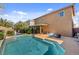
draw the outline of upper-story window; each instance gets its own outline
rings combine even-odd
[[[65,14],[64,10],[63,12],[62,10],[59,14],[59,16],[64,16]]]

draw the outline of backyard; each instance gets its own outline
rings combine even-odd
[[[26,13],[25,11],[25,7],[24,7],[23,11],[18,11],[18,9],[10,11],[6,11],[10,13],[4,14],[4,17],[0,17],[0,54],[3,55],[72,55],[76,54],[75,55],[79,54],[79,36],[75,37],[75,33],[76,34],[78,33],[73,31],[74,26],[71,25],[74,25],[72,17],[76,16],[75,15],[74,10],[74,5],[72,4],[64,8],[61,7],[59,10],[56,10],[47,14],[44,15],[42,14],[40,15],[43,15],[44,16],[41,16],[37,18],[36,19],[37,14],[39,14],[36,10],[32,10],[32,7],[31,7],[30,11],[31,10],[33,11],[28,12],[29,15],[27,17],[27,11]],[[36,18],[31,19],[27,18],[32,16],[33,18],[33,16]],[[24,5],[28,6],[28,4],[21,4],[19,5],[26,6]],[[35,9],[37,5],[35,4],[33,9]],[[17,4],[13,4],[18,6],[17,9],[19,6]],[[40,7],[42,10],[46,5],[42,8]],[[38,6],[38,11],[39,12],[39,11],[40,10]],[[44,5],[38,4],[39,5],[43,6]],[[29,14],[33,13],[33,15],[31,15]],[[31,4],[31,6],[32,6],[34,5]],[[10,6],[9,3],[8,6]],[[53,10],[55,8],[54,6]],[[9,7],[8,9],[10,9]],[[50,10],[49,8],[48,10]],[[43,10],[40,11],[41,12]],[[58,6],[57,7],[58,9]],[[35,14],[36,12],[36,15]]]

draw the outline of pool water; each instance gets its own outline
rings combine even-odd
[[[31,36],[25,35],[21,36],[19,36],[14,38],[8,39],[10,40],[6,40],[3,46],[2,53],[4,55],[63,55],[65,51],[61,46],[61,45],[56,42],[47,40],[43,40],[38,38],[35,38]]]

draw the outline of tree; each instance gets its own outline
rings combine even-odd
[[[24,33],[24,31],[25,33],[28,27],[27,23],[26,22],[22,22],[20,21],[14,25],[14,29],[18,32]]]
[[[13,22],[6,20],[8,19],[2,19],[1,17],[0,22],[0,26],[9,27],[13,27]]]

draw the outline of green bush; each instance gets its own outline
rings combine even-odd
[[[0,39],[1,41],[4,37],[4,32],[0,32]]]
[[[32,32],[32,28],[28,28],[26,32],[27,34],[31,34]]]
[[[14,31],[7,31],[7,35],[6,33],[7,36],[11,36],[15,34]]]

